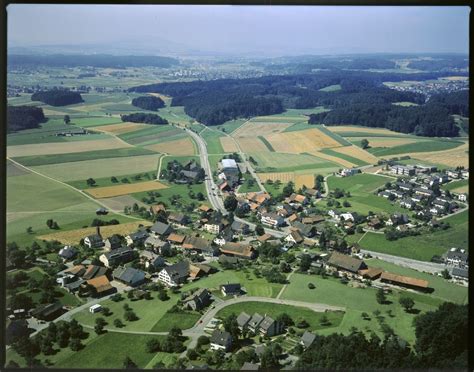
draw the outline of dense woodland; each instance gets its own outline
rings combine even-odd
[[[328,336],[318,336],[313,344],[302,354],[301,358],[297,363],[297,369],[309,370],[320,369],[371,369],[386,368],[393,369],[416,368],[438,368],[451,370],[466,369],[468,362],[468,306],[449,303],[444,303],[437,310],[418,316],[415,320],[416,339],[413,352],[409,345],[404,341],[399,339],[389,327],[385,326],[385,335],[383,340],[374,334],[367,339],[363,333],[354,329],[350,335],[332,334]]]
[[[165,105],[164,101],[161,98],[153,96],[143,96],[135,98],[131,102],[133,106],[152,111],[156,111],[159,109],[164,107]]]
[[[121,120],[124,122],[144,123],[148,124],[152,124],[163,125],[168,124],[168,121],[165,119],[156,114],[144,113],[133,113],[131,114],[121,115]]]
[[[35,66],[42,65],[54,67],[66,67],[87,66],[105,68],[143,67],[148,66],[167,68],[179,64],[179,60],[170,57],[152,56],[116,56],[103,54],[83,55],[65,55],[61,54],[43,55],[28,55],[12,54],[7,57],[9,67],[16,67],[32,65]]]
[[[447,57],[441,59],[421,60],[411,61],[407,67],[414,69],[422,70],[427,71],[439,71],[453,69],[466,69],[469,67],[469,63],[468,56],[461,55],[457,56],[453,56]]]
[[[281,113],[288,108],[307,109],[319,106],[330,108],[329,112],[310,116],[309,123],[324,123],[329,125],[348,124],[376,127],[384,127],[400,132],[426,136],[457,136],[459,130],[450,114],[457,113],[468,113],[467,93],[453,93],[435,96],[425,105],[425,95],[411,92],[402,92],[385,87],[382,83],[387,81],[418,80],[434,79],[446,75],[442,73],[419,73],[413,74],[391,73],[374,73],[362,71],[345,71],[336,70],[310,74],[279,76],[269,76],[247,79],[224,79],[209,81],[197,81],[178,83],[166,83],[146,85],[130,88],[132,92],[146,93],[157,92],[172,96],[171,106],[183,106],[186,113],[197,120],[207,125],[217,125],[233,119]],[[409,107],[396,106],[391,104],[402,101],[415,103],[421,106]],[[323,87],[339,84],[342,89],[330,92],[320,91]]]
[[[37,92],[32,94],[31,99],[33,101],[39,101],[47,104],[53,106],[64,106],[84,102],[80,94],[81,93],[64,90],[56,89],[54,90]]]
[[[44,115],[42,108],[31,106],[12,106],[8,105],[7,110],[7,129],[8,133],[22,130],[29,129],[38,128],[40,123],[47,121],[46,117]]]

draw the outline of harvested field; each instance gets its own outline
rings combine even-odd
[[[138,130],[151,127],[147,124],[134,123],[130,122],[125,122],[123,123],[106,125],[94,127],[89,128],[91,129],[114,134],[120,134],[137,131]]]
[[[31,168],[41,173],[61,181],[66,181],[85,180],[89,178],[100,178],[125,175],[140,173],[151,171],[156,172],[160,155],[155,155],[149,155],[126,157],[101,159],[54,164],[36,166]]]
[[[388,136],[393,135],[400,135],[400,133],[388,130],[389,129],[381,128],[374,128],[358,126],[351,126],[347,125],[349,126],[327,126],[328,129],[336,133],[341,132],[360,132],[369,133],[380,134],[384,134]]]
[[[88,235],[94,234],[96,231],[96,227],[90,227],[68,231],[59,232],[38,236],[38,239],[47,240],[57,240],[64,244],[76,244],[83,238]],[[114,234],[127,235],[138,230],[140,224],[147,226],[151,226],[152,223],[150,221],[142,220],[137,220],[136,222],[132,222],[116,225],[102,226],[100,227],[101,233],[105,238]]]
[[[257,173],[257,175],[263,183],[267,181],[268,180],[276,181],[278,180],[282,182],[283,183],[287,183],[291,181],[294,182],[295,178],[294,172],[276,172],[274,173]]]
[[[362,172],[363,173],[372,173],[372,174],[376,173],[384,168],[384,166],[382,165],[380,166],[375,166],[363,169]]]
[[[408,144],[410,143],[419,142],[417,139],[408,137],[407,138],[385,137],[365,137],[369,142],[370,147],[391,147]],[[360,143],[362,137],[346,137],[347,140],[355,144]]]
[[[226,152],[238,152],[239,150],[237,145],[234,140],[230,137],[226,136],[224,137],[220,137],[220,139],[221,145],[225,153]]]
[[[7,161],[7,165],[6,169],[7,177],[11,177],[25,175],[31,172],[23,168],[18,166],[12,162],[8,160]]]
[[[288,132],[273,134],[266,137],[276,152],[301,153],[305,152],[310,153],[323,148],[328,148],[340,146],[338,142],[318,129],[309,129],[300,131]]]
[[[293,124],[287,121],[285,122],[270,122],[250,121],[233,132],[233,137],[243,137],[266,136],[275,133],[280,133]]]
[[[344,167],[350,168],[356,165],[356,164],[353,163],[341,158],[323,153],[319,151],[313,151],[312,154],[319,157],[330,161],[341,165]]]
[[[122,195],[120,196],[98,199],[101,202],[106,205],[109,210],[122,212],[123,211],[125,206],[131,206],[135,203],[137,203],[139,207],[145,206],[148,210],[148,205],[140,201],[129,195]]]
[[[247,153],[254,152],[269,152],[269,151],[267,147],[261,140],[256,137],[237,137],[236,140],[238,141],[239,145],[243,152]]]
[[[311,188],[314,186],[315,178],[314,174],[296,174],[294,182],[295,182],[295,186],[297,189],[302,187],[304,184],[307,188]]]
[[[354,145],[350,146],[346,146],[342,147],[334,148],[332,150],[338,153],[345,154],[371,164],[377,162],[378,158],[364,150]]]
[[[10,146],[7,147],[7,157],[15,157],[37,155],[58,154],[79,152],[110,149],[129,147],[131,146],[116,138],[113,137],[105,139],[86,141],[62,142],[42,144],[34,144]]]
[[[469,167],[469,145],[467,141],[464,144],[453,149],[448,150],[444,151],[430,152],[416,152],[397,155],[402,156],[408,155],[416,159],[423,161],[427,161],[433,163],[445,165],[450,167],[454,167],[459,166]]]
[[[143,182],[130,184],[126,184],[114,186],[99,187],[95,188],[86,189],[85,191],[92,196],[96,198],[105,198],[118,196],[141,192],[146,191],[157,190],[169,187],[157,181],[149,181]]]
[[[188,137],[180,139],[156,144],[147,146],[144,148],[155,151],[162,153],[165,153],[173,155],[195,155],[195,147],[193,141]]]

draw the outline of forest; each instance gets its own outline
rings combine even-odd
[[[443,97],[434,97],[429,104],[424,104],[426,98],[423,94],[393,90],[383,85],[386,81],[421,80],[434,79],[446,75],[442,73],[416,73],[412,74],[390,73],[374,73],[363,71],[348,71],[334,70],[320,72],[316,74],[304,74],[241,79],[222,79],[218,80],[152,84],[130,88],[129,91],[141,93],[162,93],[173,97],[171,106],[183,106],[187,114],[206,125],[219,125],[228,120],[263,115],[278,114],[289,108],[308,109],[319,106],[330,108],[329,112],[311,116],[308,123],[343,124],[351,123],[356,125],[384,127],[400,132],[426,136],[457,136],[458,129],[450,115],[459,112],[469,112],[465,93],[458,93]],[[415,103],[421,106],[409,107],[399,107],[391,104],[402,101]],[[323,87],[339,84],[342,89],[330,92],[320,91]]]
[[[384,330],[384,337],[382,341],[375,333],[368,338],[361,332],[355,329],[347,336],[340,334],[332,334],[328,336],[317,336],[314,343],[303,353],[296,366],[300,370],[331,369],[358,369],[369,370],[385,368],[394,369],[434,368],[450,370],[466,370],[468,363],[468,305],[458,305],[451,303],[443,303],[438,309],[416,317],[414,321],[416,340],[412,350],[407,343],[396,336],[394,330],[385,325]]]
[[[156,111],[160,108],[164,107],[165,105],[164,101],[161,98],[153,96],[143,96],[135,98],[131,102],[133,106],[152,111]]]
[[[8,105],[7,110],[7,133],[28,129],[38,128],[40,123],[46,122],[47,120],[43,112],[42,108],[31,106],[12,106]]]
[[[66,67],[87,66],[103,68],[115,68],[138,67],[154,66],[155,67],[168,68],[173,66],[179,64],[178,60],[174,58],[157,56],[119,56],[102,54],[84,55],[65,55],[61,54],[41,55],[28,55],[12,54],[7,56],[8,67],[16,67],[32,65],[35,66],[41,65],[55,67]]]
[[[160,116],[156,114],[144,113],[132,113],[130,114],[125,114],[121,115],[121,119],[124,123],[125,122],[144,123],[149,124],[165,125],[168,124],[168,121]]]
[[[73,92],[66,90],[55,89],[55,90],[37,92],[32,94],[31,99],[33,101],[39,101],[47,104],[53,106],[64,106],[84,102],[79,92]]]
[[[467,55],[459,55],[457,56],[453,56],[441,58],[432,59],[416,60],[409,63],[407,67],[414,69],[428,71],[437,71],[457,69],[467,69],[469,66],[469,60]]]

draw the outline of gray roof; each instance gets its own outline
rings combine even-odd
[[[303,346],[307,348],[308,347],[313,343],[316,337],[316,335],[310,332],[306,331],[305,332],[301,337],[301,341],[303,344]]]
[[[172,279],[179,278],[187,277],[189,274],[189,263],[186,261],[182,261],[164,268],[168,274]]]
[[[144,280],[145,276],[145,272],[144,272],[140,270],[129,267],[119,267],[113,271],[113,274],[114,278],[129,284],[134,284]]]
[[[231,229],[235,231],[241,230],[249,228],[249,226],[248,224],[237,221],[233,221],[232,226],[231,224]]]
[[[130,255],[131,257],[133,250],[133,249],[129,247],[123,247],[104,253],[105,256],[108,260],[115,259]]]
[[[71,258],[77,254],[77,250],[73,247],[67,246],[60,250],[58,254],[62,257],[67,259]]]
[[[469,276],[469,274],[468,269],[464,268],[462,268],[454,267],[452,270],[452,275],[455,276],[464,278],[468,278]]]
[[[362,268],[366,267],[364,261],[355,258],[350,256],[334,252],[328,260],[328,264],[338,267],[351,272],[356,272]]]
[[[169,233],[172,229],[170,225],[158,221],[149,229],[153,232],[157,234],[161,235]]]
[[[101,236],[97,234],[95,234],[91,235],[87,236],[87,237],[91,243],[102,242],[102,238]]]
[[[234,283],[236,284],[229,284],[221,285],[221,289],[224,288],[226,292],[231,292],[240,291],[241,289],[241,285],[238,283]]]
[[[450,259],[456,259],[467,263],[468,261],[468,254],[467,252],[455,251],[449,251],[447,254],[447,258]]]
[[[244,327],[248,323],[251,318],[251,316],[244,312],[241,312],[237,318],[237,322],[240,327]]]
[[[147,239],[145,238],[148,237],[148,233],[144,230],[141,230],[131,234],[128,236],[134,241],[143,239]]]
[[[198,175],[198,173],[194,171],[182,170],[181,173],[181,175],[186,176],[184,177],[195,179]]]
[[[232,341],[232,337],[230,333],[225,331],[217,330],[215,330],[212,334],[210,341],[211,343],[223,346],[227,345],[229,341]]]
[[[262,322],[260,324],[260,328],[266,331],[275,323],[275,320],[268,316],[266,316]]]
[[[260,314],[256,313],[255,312],[249,322],[249,326],[253,328],[254,328],[258,327],[263,320],[264,318]]]

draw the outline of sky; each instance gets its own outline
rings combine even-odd
[[[441,7],[321,6],[265,6],[197,5],[73,5],[13,4],[8,6],[8,38],[9,46],[104,44],[125,48],[132,46],[147,50],[151,53],[192,50],[235,54],[272,55],[322,54],[407,52],[411,53],[444,52],[467,53],[469,44],[469,7]]]

